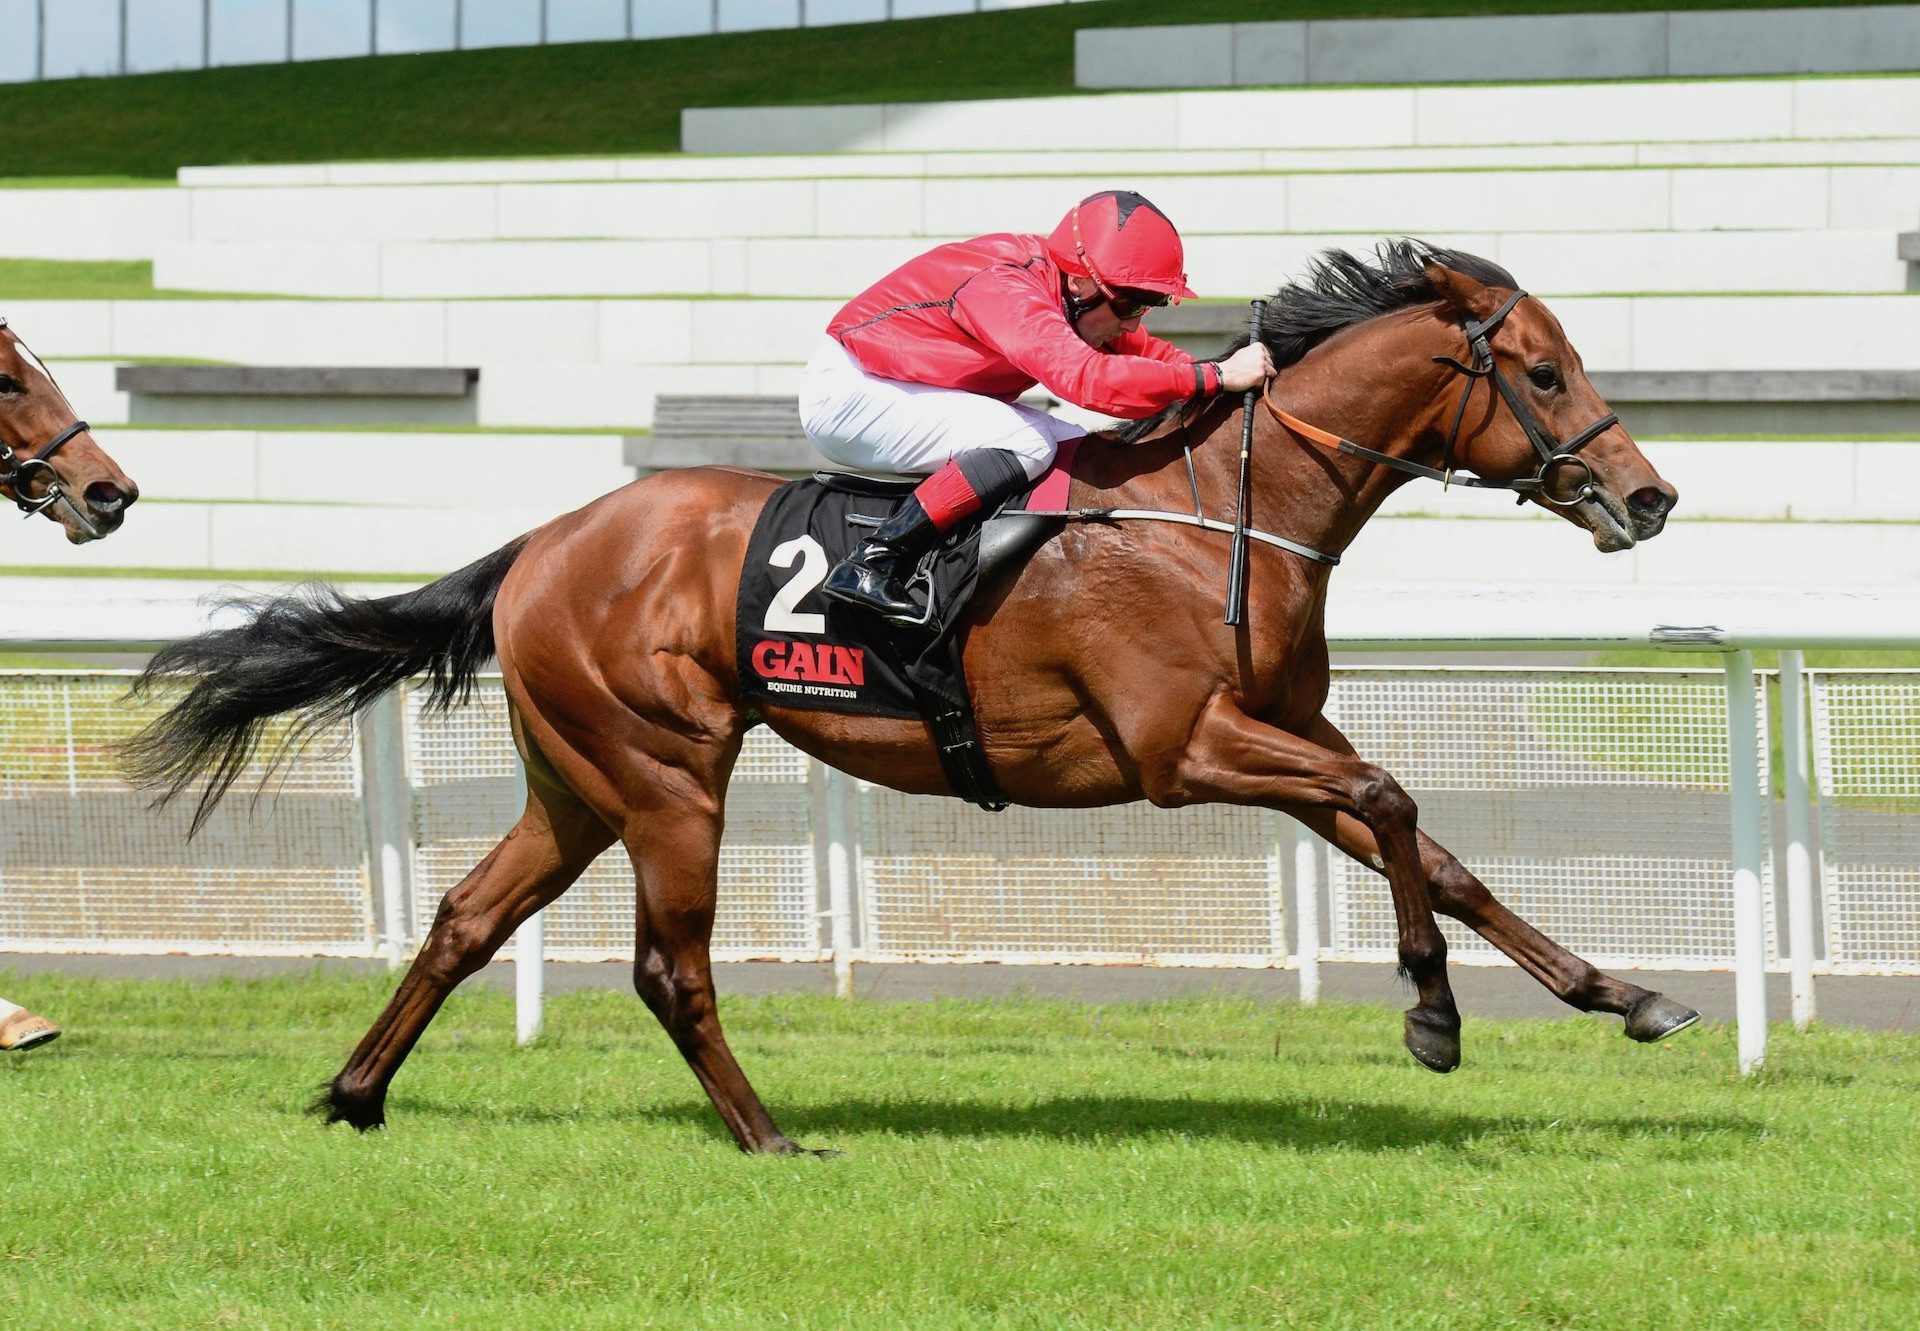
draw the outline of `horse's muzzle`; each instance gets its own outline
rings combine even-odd
[[[130,483],[124,488],[110,481],[95,481],[77,495],[67,491],[54,508],[71,544],[82,544],[101,539],[117,530],[123,523],[126,509],[138,499],[139,489]]]
[[[1645,540],[1657,535],[1663,530],[1667,516],[1677,504],[1677,490],[1663,482],[1642,487],[1629,496],[1627,503],[1629,518],[1633,532],[1638,540]]]

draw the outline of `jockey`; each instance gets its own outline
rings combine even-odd
[[[824,455],[851,468],[927,476],[904,505],[828,574],[825,595],[891,617],[917,620],[922,612],[907,593],[901,578],[942,536],[1013,496],[1048,470],[1060,442],[1086,434],[1084,428],[1013,400],[1036,384],[1083,409],[1139,420],[1187,398],[1254,388],[1273,374],[1271,356],[1257,341],[1220,363],[1201,362],[1140,328],[1145,310],[1193,295],[1186,285],[1182,244],[1173,224],[1136,192],[1102,191],[1078,203],[1048,236],[1002,233],[939,246],[889,274],[838,312],[803,375],[799,409],[804,430]]]
[[[61,1028],[49,1021],[0,998],[0,1051],[28,1049],[56,1038],[61,1034]]]

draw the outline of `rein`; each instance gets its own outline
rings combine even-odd
[[[1356,456],[1416,477],[1475,488],[1515,491],[1519,504],[1536,495],[1555,507],[1572,507],[1594,496],[1594,478],[1590,464],[1576,453],[1618,422],[1617,414],[1609,413],[1565,441],[1557,440],[1542,427],[1498,368],[1491,351],[1490,337],[1527,292],[1518,289],[1485,323],[1468,319],[1463,327],[1469,341],[1471,364],[1449,356],[1435,356],[1433,362],[1451,367],[1468,377],[1456,412],[1440,468],[1427,467],[1371,449],[1299,419],[1273,403],[1270,384],[1260,399],[1279,424],[1295,435],[1347,455]],[[1518,421],[1541,461],[1533,476],[1503,481],[1457,475],[1454,459],[1458,438],[1476,383],[1488,378]],[[1578,466],[1581,473],[1577,488],[1570,498],[1559,498],[1550,482],[1550,473],[1564,465]]]
[[[1271,396],[1271,381],[1260,393],[1260,400],[1283,428],[1311,442],[1419,477],[1462,486],[1513,491],[1522,503],[1534,495],[1556,507],[1571,507],[1593,496],[1594,479],[1590,464],[1577,455],[1580,449],[1618,422],[1611,412],[1562,442],[1543,428],[1496,366],[1489,339],[1527,292],[1518,290],[1485,322],[1467,319],[1462,327],[1469,341],[1470,364],[1449,356],[1435,356],[1432,361],[1454,368],[1468,378],[1457,408],[1439,469],[1387,455],[1320,428],[1277,407]],[[1477,382],[1488,378],[1512,411],[1540,459],[1533,476],[1504,481],[1457,475],[1454,459],[1460,431]],[[1156,510],[1090,508],[1031,512],[1035,515],[1087,522],[1138,520],[1169,522],[1231,534],[1244,530],[1247,537],[1327,566],[1339,565],[1340,558],[1271,533],[1244,527],[1244,512],[1234,524],[1204,517],[1193,460],[1190,421],[1180,428],[1195,511],[1192,515]],[[1554,469],[1569,464],[1580,469],[1578,488],[1570,498],[1558,498],[1549,481]]]

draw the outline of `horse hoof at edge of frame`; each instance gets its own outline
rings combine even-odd
[[[1439,1073],[1449,1073],[1457,1068],[1461,1061],[1461,1044],[1457,1022],[1449,1024],[1420,1008],[1406,1010],[1404,1024],[1404,1042],[1407,1049],[1422,1066]]]
[[[1698,1012],[1661,994],[1649,993],[1630,1008],[1625,1017],[1625,1033],[1634,1040],[1649,1043],[1657,1041],[1695,1024],[1700,1020]]]

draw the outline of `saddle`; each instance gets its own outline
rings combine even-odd
[[[912,493],[917,481],[828,472],[786,483],[768,499],[750,538],[739,584],[735,640],[742,691],[747,704],[926,720],[933,732],[944,771],[958,794],[993,811],[1007,806],[980,749],[956,631],[974,594],[1015,574],[1031,554],[1060,529],[1072,449],[1067,446],[1051,469],[1026,493],[1010,500],[983,522],[949,536],[921,559],[910,586],[928,610],[924,624],[899,625],[822,596],[819,589],[829,570]]]

